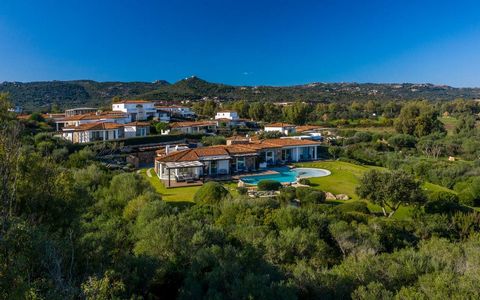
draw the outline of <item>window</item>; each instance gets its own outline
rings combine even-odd
[[[237,158],[237,171],[242,171],[246,169],[245,161],[245,157],[240,157],[242,158]]]

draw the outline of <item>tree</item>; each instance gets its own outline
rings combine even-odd
[[[258,121],[260,120],[264,120],[265,114],[265,110],[263,102],[255,102],[250,105],[248,114],[249,114],[250,119]]]
[[[157,133],[161,133],[163,131],[170,129],[170,127],[169,123],[163,122],[159,122],[155,124],[155,129]]]
[[[217,110],[217,103],[212,100],[208,100],[204,103],[203,108],[202,115],[210,117],[213,117],[215,114]]]
[[[286,106],[284,109],[284,113],[286,121],[293,124],[297,125],[301,125],[306,123],[308,114],[309,114],[310,110],[311,110],[309,105],[308,104],[297,101],[292,105]]]
[[[333,157],[334,160],[338,158],[341,154],[342,152],[342,148],[337,146],[330,146],[328,149],[329,154]]]
[[[444,132],[445,130],[442,124],[438,119],[438,113],[432,106],[425,102],[409,102],[403,106],[397,119],[395,122],[395,128],[398,133],[413,135],[417,137],[425,136],[437,132]]]
[[[360,183],[356,190],[357,194],[362,198],[367,199],[380,206],[381,206],[384,216],[391,217],[398,210],[401,205],[414,205],[423,204],[425,201],[425,196],[420,186],[420,183],[404,171],[387,172],[375,170],[372,170],[368,172],[361,178]]]
[[[404,148],[414,148],[416,143],[416,139],[412,136],[407,134],[396,134],[389,138],[388,141],[389,145],[395,148],[396,151],[400,150]]]
[[[223,186],[223,185],[217,182],[211,181],[206,183],[195,193],[194,197],[194,201],[197,203],[211,204],[215,204],[226,198],[229,193]]]

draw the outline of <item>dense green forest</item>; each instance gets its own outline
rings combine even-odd
[[[341,299],[478,299],[480,295],[480,214],[476,211],[480,203],[480,137],[474,114],[478,112],[478,104],[464,101],[450,102],[441,106],[420,102],[408,102],[390,116],[395,132],[380,133],[346,129],[329,149],[332,158],[359,164],[379,166],[361,178],[357,193],[363,200],[346,202],[326,200],[323,186],[281,188],[273,183],[261,184],[264,189],[280,189],[278,196],[263,199],[246,197],[242,188],[233,193],[215,181],[204,185],[195,193],[194,202],[166,202],[150,183],[138,173],[109,169],[98,159],[107,144],[79,148],[48,133],[49,124],[37,117],[19,121],[10,113],[6,95],[0,95],[0,299]],[[436,117],[445,109],[459,122],[448,132]],[[420,185],[424,180],[444,186],[447,191],[424,191]],[[395,211],[400,205],[409,208],[410,214],[402,216]],[[384,213],[370,209],[372,203],[383,208]],[[446,161],[447,155],[455,155],[460,161]],[[325,111],[333,120],[337,111]],[[300,205],[291,205],[294,199],[300,200]]]
[[[361,101],[376,100],[382,101],[389,100],[421,99],[432,100],[452,100],[458,98],[473,99],[480,98],[480,88],[457,88],[428,84],[413,84],[409,83],[401,84],[315,83],[302,85],[281,87],[269,86],[234,86],[223,84],[211,83],[196,77],[191,77],[172,84],[162,80],[151,83],[145,82],[97,82],[89,80],[34,82],[25,83],[15,82],[8,82],[0,83],[0,92],[10,92],[12,102],[29,110],[49,110],[53,107],[60,108],[69,108],[77,106],[89,106],[100,107],[109,105],[113,97],[158,100],[199,100],[204,98],[217,99],[223,101],[233,101],[237,100],[279,102],[292,101],[323,102]]]

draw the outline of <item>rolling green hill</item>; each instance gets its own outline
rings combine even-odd
[[[302,85],[278,87],[272,86],[235,86],[208,82],[197,77],[190,77],[171,84],[165,81],[147,82],[99,82],[88,80],[32,82],[25,83],[15,82],[8,82],[0,83],[0,92],[9,92],[14,103],[23,107],[28,110],[44,110],[55,104],[62,108],[81,106],[95,106],[100,107],[109,104],[113,97],[159,100],[199,100],[205,97],[218,99],[222,101],[238,100],[259,101],[292,101],[297,100],[317,102],[343,101],[392,100],[416,99],[439,100],[452,100],[456,98],[462,98],[469,99],[480,98],[480,88],[456,88],[448,86],[427,84],[416,84],[406,83],[402,84],[342,83],[314,83]]]

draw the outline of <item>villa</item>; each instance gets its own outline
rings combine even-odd
[[[65,116],[68,117],[74,116],[77,115],[89,114],[97,112],[98,110],[97,108],[83,107],[79,108],[74,108],[65,110]]]
[[[194,121],[190,122],[177,122],[171,124],[170,129],[161,131],[162,135],[166,135],[171,133],[172,131],[176,131],[185,134],[214,134],[217,130],[217,126],[216,122],[208,121]]]
[[[141,121],[146,120],[150,118],[157,118],[158,116],[157,110],[154,105],[154,101],[138,100],[122,100],[124,101],[117,102],[112,104],[112,111],[119,111],[128,114],[130,117],[131,121]]]
[[[74,143],[87,143],[97,141],[106,141],[119,139],[124,137],[124,126],[120,124],[114,123],[104,122],[99,123],[90,123],[82,124],[78,126],[68,126],[63,128],[63,138],[70,141]]]
[[[172,152],[168,151],[159,152],[155,162],[155,171],[160,179],[165,182],[166,186],[171,187],[179,182],[194,183],[207,177],[228,177],[233,174],[244,172],[250,172],[265,168],[269,166],[281,165],[292,162],[316,160],[318,156],[318,148],[321,144],[314,141],[304,140],[282,139],[269,139],[241,144],[222,145],[181,150]]]
[[[150,134],[150,124],[147,122],[140,122],[136,121],[138,122],[133,122],[125,124],[124,127],[124,137],[126,138],[137,137],[146,136]]]
[[[59,117],[61,116],[53,117],[49,117],[54,121],[57,132],[58,131],[65,127],[72,127],[79,126],[84,124],[93,123],[111,123],[124,124],[132,121],[128,115],[122,112],[115,112],[109,111],[107,112],[99,112],[84,114],[75,115],[67,116]]]
[[[287,135],[296,133],[296,126],[291,124],[283,123],[272,123],[264,126],[264,131],[267,132],[279,132],[284,135]]]
[[[218,111],[215,116],[215,120],[224,119],[226,119],[234,121],[239,119],[238,113],[234,111]]]
[[[155,106],[157,110],[168,112],[169,112],[171,116],[175,116],[188,119],[194,119],[196,115],[195,114],[191,109],[190,107],[174,105],[168,106],[160,105],[156,105],[158,106]]]

